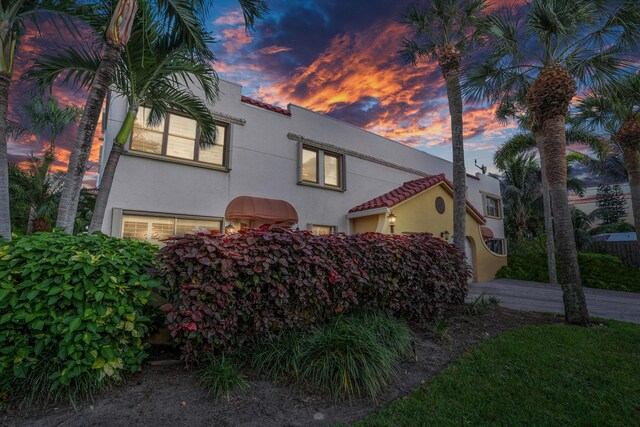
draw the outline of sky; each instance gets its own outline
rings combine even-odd
[[[415,66],[404,64],[398,54],[403,37],[407,36],[407,30],[400,22],[400,14],[412,0],[268,0],[271,12],[250,31],[246,32],[237,0],[216,0],[207,22],[217,41],[210,47],[218,59],[215,67],[221,78],[241,84],[245,95],[284,107],[291,103],[322,113],[446,159],[451,160],[449,113],[443,77],[435,62],[422,62]],[[516,132],[514,126],[500,124],[495,119],[492,105],[465,105],[464,112],[465,155],[468,174],[478,172],[475,162],[486,165],[491,169],[494,150]],[[68,43],[69,38],[44,24],[39,33],[30,27],[22,41],[17,55],[16,71],[10,97],[10,120],[24,123],[26,119],[21,106],[34,97],[30,83],[19,78],[37,55]],[[10,161],[24,164],[27,154],[41,154],[46,141],[27,136],[9,144]],[[56,170],[65,170],[75,130],[73,125],[58,140]],[[54,93],[61,104],[83,105],[86,93],[76,88],[55,86]],[[84,183],[89,186],[94,185],[102,135],[99,127],[90,159],[91,164]],[[515,0],[493,0],[494,8]]]

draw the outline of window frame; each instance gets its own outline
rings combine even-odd
[[[504,238],[490,238],[492,239],[488,239],[484,240],[485,245],[490,251],[491,252],[498,255],[505,256],[507,255],[507,240]],[[502,252],[495,252],[490,244],[491,241],[496,241],[501,242],[500,245],[501,243]]]
[[[124,230],[125,218],[128,217],[165,218],[173,220],[174,235],[176,232],[178,220],[204,221],[215,222],[220,222],[220,232],[224,233],[225,221],[223,217],[215,217],[181,214],[175,214],[163,212],[154,212],[131,210],[122,210],[120,214],[120,229],[118,235],[119,238],[123,238]],[[146,238],[144,241],[150,242]]]
[[[186,114],[173,110],[169,110],[164,120],[164,124],[162,132],[162,138],[160,154],[142,151],[132,148],[132,142],[134,133],[136,128],[135,123],[129,138],[127,153],[132,155],[178,163],[186,164],[208,168],[229,171],[230,167],[231,124],[229,123],[214,119],[216,125],[225,128],[225,134],[222,160],[222,164],[217,164],[201,161],[199,159],[200,148],[201,129],[197,122]],[[168,155],[167,151],[169,135],[169,128],[171,120],[171,116],[180,116],[194,121],[196,126],[196,132],[194,142],[193,159],[188,159]],[[141,108],[149,108],[142,105]]]
[[[327,150],[322,147],[307,143],[299,142],[298,147],[297,184],[330,190],[342,192],[346,191],[346,158],[345,154],[338,151]],[[317,177],[317,182],[303,180],[303,150],[313,151],[317,153],[316,159]],[[324,155],[332,156],[338,160],[338,186],[325,183],[325,164]]]
[[[489,194],[483,194],[483,205],[484,215],[489,218],[498,219],[502,219],[502,199],[497,196]],[[490,214],[488,206],[488,199],[495,201],[496,207],[497,215]]]
[[[312,232],[314,227],[323,227],[328,228],[332,231],[328,234],[325,235],[328,235],[337,234],[338,227],[337,226],[322,224],[313,223],[309,223],[308,226],[308,230]]]

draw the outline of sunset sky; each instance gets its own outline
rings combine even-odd
[[[406,30],[400,22],[400,13],[412,1],[364,0],[269,0],[271,12],[250,33],[246,32],[237,0],[217,0],[208,21],[217,41],[211,48],[218,59],[216,67],[221,78],[242,84],[245,95],[284,107],[291,103],[323,113],[447,159],[451,159],[449,116],[443,78],[435,63],[427,62],[414,66],[404,64],[397,53]],[[513,127],[499,124],[494,118],[492,105],[466,105],[464,116],[467,172],[478,172],[473,161],[492,167],[491,158],[496,148],[515,132]],[[40,36],[32,29],[25,35],[18,54],[15,80],[11,92],[11,119],[24,122],[21,106],[31,98],[30,83],[18,80],[37,54],[69,42],[45,26]],[[9,144],[10,161],[23,162],[29,153],[40,154],[44,142],[27,137]],[[62,104],[84,105],[84,92],[75,88],[56,88],[54,92]],[[71,128],[58,140],[58,168],[64,170],[75,130]],[[92,167],[85,182],[92,186],[95,177],[101,134],[98,134],[92,152]],[[494,5],[506,3],[493,1]]]

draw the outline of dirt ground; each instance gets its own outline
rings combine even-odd
[[[370,399],[359,399],[338,404],[320,396],[308,394],[302,389],[260,381],[253,382],[241,395],[233,397],[229,401],[208,399],[202,389],[198,387],[195,375],[180,366],[146,366],[141,373],[131,378],[125,383],[95,398],[94,402],[80,403],[75,411],[69,407],[51,407],[27,415],[6,414],[0,415],[0,425],[14,426],[215,426],[320,426],[354,422],[375,411],[379,406],[404,396],[445,367],[466,349],[505,330],[524,325],[561,322],[561,318],[538,313],[519,312],[491,305],[476,315],[465,314],[461,309],[451,313],[445,327],[438,328],[437,332],[415,331],[417,362],[412,358],[402,363],[400,374],[376,403]]]

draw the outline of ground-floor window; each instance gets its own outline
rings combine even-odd
[[[334,226],[312,224],[310,228],[313,233],[316,234],[320,235],[333,234],[336,232],[336,227]]]
[[[504,239],[487,239],[489,240],[485,240],[487,247],[493,252],[497,254],[504,255],[506,255],[506,240]]]
[[[122,238],[129,238],[139,240],[145,240],[155,244],[162,245],[164,240],[172,236],[196,232],[200,230],[206,230],[216,232],[221,232],[222,228],[222,220],[213,218],[209,219],[175,215],[161,215],[156,216],[152,215],[128,214],[123,214],[122,233]]]

